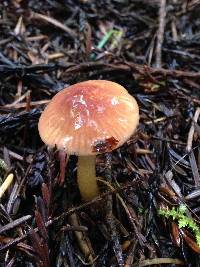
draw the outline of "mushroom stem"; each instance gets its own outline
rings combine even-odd
[[[99,194],[99,191],[96,178],[96,167],[95,169],[96,161],[96,156],[79,156],[78,159],[77,176],[77,180],[80,192],[81,195],[84,201],[89,201],[91,200]]]

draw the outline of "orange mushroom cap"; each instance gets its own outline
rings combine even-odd
[[[64,149],[68,154],[83,155],[93,155],[112,150],[120,146],[129,139],[137,127],[139,120],[139,109],[136,101],[127,91],[124,87],[114,82],[103,80],[90,80],[75,84],[64,89],[54,96],[51,101],[45,109],[40,118],[38,127],[41,138],[46,144],[52,147],[56,145],[58,149]]]

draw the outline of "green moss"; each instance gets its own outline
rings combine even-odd
[[[172,217],[173,220],[178,222],[179,229],[180,228],[187,228],[191,230],[194,234],[198,245],[200,248],[200,229],[198,225],[192,218],[188,217],[186,213],[187,209],[186,205],[180,205],[180,206],[176,208],[174,206],[171,210],[161,209],[158,210],[158,214],[165,217],[166,218]]]

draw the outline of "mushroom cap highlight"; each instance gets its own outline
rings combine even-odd
[[[93,155],[110,151],[120,146],[127,141],[134,132],[139,122],[139,109],[136,101],[127,91],[124,87],[114,82],[103,80],[90,80],[75,84],[64,89],[54,96],[41,115],[38,126],[40,137],[48,146],[53,147],[55,146],[59,149],[65,150],[67,154],[84,155]]]

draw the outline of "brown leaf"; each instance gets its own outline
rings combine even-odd
[[[172,232],[171,232],[174,244],[178,247],[180,247],[180,244],[181,242],[179,229],[176,223],[172,222]]]
[[[45,224],[42,217],[40,212],[37,210],[35,210],[35,218],[37,226],[38,226],[39,232],[46,241],[48,238],[48,234],[46,229]]]
[[[47,208],[47,210],[49,210],[50,202],[50,194],[47,184],[43,183],[42,186],[42,192],[43,200],[45,204],[45,205]]]
[[[181,229],[180,230],[180,231],[184,239],[189,247],[194,251],[199,254],[200,254],[200,248],[195,241],[190,238],[186,233],[187,232]]]

